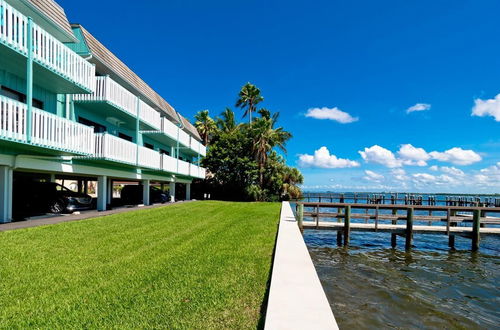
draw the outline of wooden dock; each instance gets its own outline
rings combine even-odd
[[[500,207],[482,206],[483,207],[459,206],[418,205],[395,204],[340,203],[297,202],[298,225],[303,230],[312,229],[337,231],[337,245],[349,246],[350,231],[379,232],[387,232],[391,234],[391,246],[395,248],[397,235],[405,238],[405,249],[411,249],[414,234],[434,234],[447,235],[449,239],[449,247],[454,248],[455,236],[461,236],[471,239],[471,249],[474,251],[478,250],[481,236],[490,235],[500,235],[500,218],[487,216],[492,213],[496,214],[500,213]],[[365,223],[352,222],[351,219],[362,219]],[[353,209],[365,211],[360,213],[352,213]],[[329,221],[320,220],[326,218],[333,219]],[[419,211],[421,215],[415,215],[415,211]],[[307,217],[313,220],[303,220]],[[384,210],[391,213],[383,213]],[[337,218],[337,222],[331,221]]]

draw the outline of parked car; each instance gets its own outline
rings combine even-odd
[[[21,218],[26,216],[43,213],[53,213],[58,214],[67,212],[70,213],[80,210],[86,210],[92,208],[92,197],[86,194],[75,192],[59,184],[52,182],[22,181],[24,182],[15,182],[13,190],[13,211],[14,215]]]
[[[143,185],[125,185],[121,191],[121,200],[124,205],[132,205],[139,204],[143,203]],[[166,203],[169,199],[169,195],[158,188],[150,185],[150,203]]]

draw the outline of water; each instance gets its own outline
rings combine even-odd
[[[500,238],[488,236],[482,238],[479,252],[474,253],[470,251],[471,240],[457,236],[455,242],[456,250],[452,251],[448,248],[448,240],[446,235],[433,235],[415,234],[413,242],[413,249],[408,253],[404,251],[404,238],[398,237],[398,248],[394,249],[390,248],[390,233],[351,232],[350,248],[336,247],[336,233],[332,231],[305,230],[304,238],[340,328],[345,329],[403,328],[457,328],[491,329],[500,327]]]

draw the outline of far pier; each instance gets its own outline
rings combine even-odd
[[[449,196],[434,196],[371,194],[306,194],[303,200],[296,203],[296,208],[299,227],[303,230],[313,229],[322,230],[332,230],[337,232],[337,245],[349,246],[350,233],[355,231],[374,232],[386,232],[391,234],[391,247],[396,247],[398,235],[405,239],[405,249],[411,249],[414,234],[428,234],[447,235],[449,248],[455,248],[455,236],[461,236],[471,239],[471,251],[479,250],[481,236],[492,235],[500,235],[500,198],[485,198]]]

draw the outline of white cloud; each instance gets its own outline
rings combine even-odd
[[[472,116],[479,116],[481,117],[486,116],[490,116],[494,117],[495,121],[500,122],[500,93],[492,99],[483,100],[481,99],[476,99],[474,107],[472,109]]]
[[[386,178],[382,175],[370,170],[365,170],[365,175],[363,178],[366,180],[374,182],[380,182]]]
[[[461,148],[455,147],[450,149],[443,152],[439,152],[435,151],[429,153],[432,158],[444,162],[449,162],[456,165],[469,165],[478,162],[482,160],[481,156],[472,150],[465,150]]]
[[[430,110],[431,106],[430,104],[422,103],[418,103],[408,108],[407,111],[408,114],[412,112],[425,111]]]
[[[310,108],[304,116],[319,119],[324,119],[333,120],[343,124],[350,123],[360,120],[358,119],[360,118],[351,116],[349,113],[343,111],[336,107],[332,108],[323,107],[321,108]]]
[[[475,175],[474,178],[477,183],[486,186],[499,187],[500,189],[500,162],[497,162],[496,165],[493,165],[487,168],[481,169],[478,174]]]
[[[435,165],[431,166],[428,168],[433,171],[438,171],[439,169],[439,167]]]
[[[461,170],[454,167],[448,167],[444,166],[440,168],[442,172],[443,172],[456,177],[461,177],[465,176],[465,173]]]
[[[422,148],[417,148],[409,144],[405,144],[400,147],[398,153],[399,157],[404,165],[408,165],[425,166],[427,165],[427,161],[431,158],[427,152]]]
[[[402,164],[400,160],[396,159],[395,155],[389,150],[379,146],[375,145],[364,149],[364,151],[359,151],[360,154],[365,161],[369,163],[375,163],[383,165],[389,167],[389,168],[400,167]]]
[[[330,168],[338,168],[357,167],[361,165],[358,162],[340,158],[330,153],[326,146],[324,146],[314,152],[314,155],[304,154],[299,155],[299,166],[304,167]]]
[[[392,176],[395,180],[400,181],[406,181],[408,180],[408,176],[406,175],[406,171],[400,168],[396,168],[392,170],[391,171]]]

